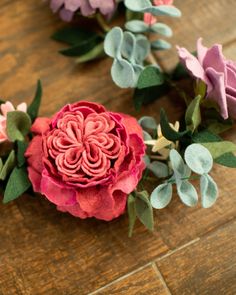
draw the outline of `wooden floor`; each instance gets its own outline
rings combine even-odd
[[[4,206],[0,204],[0,294],[53,294],[161,294],[206,294],[211,295],[236,294],[236,171],[216,166],[212,175],[220,185],[220,197],[216,205],[211,209],[194,208],[190,209],[183,206],[176,197],[169,207],[156,213],[156,224],[154,233],[149,233],[139,223],[132,239],[127,237],[128,218],[124,216],[109,223],[93,220],[79,220],[69,215],[57,212],[54,206],[41,197],[33,197],[26,195],[16,201]],[[44,1],[38,0],[0,0],[0,98],[12,100],[16,104],[22,101],[29,102],[33,95],[37,79],[41,78],[44,88],[44,95],[40,115],[51,115],[67,102],[74,102],[78,99],[100,102],[113,111],[125,111],[138,117],[145,113],[157,116],[161,104],[166,107],[169,115],[174,120],[182,110],[176,99],[165,98],[147,107],[139,115],[134,111],[131,98],[131,91],[118,89],[111,81],[109,70],[112,61],[108,59],[87,65],[75,66],[73,59],[68,59],[57,54],[62,45],[50,40],[50,36],[61,24],[57,17],[52,15]],[[196,38],[203,36],[206,46],[218,42],[223,43],[225,55],[236,60],[236,0],[213,0],[175,0],[176,5],[184,12],[181,20],[168,20],[175,32],[173,43],[185,46],[194,51]],[[178,58],[174,50],[160,54],[160,63],[168,70]],[[236,141],[236,127],[234,131],[224,135]]]

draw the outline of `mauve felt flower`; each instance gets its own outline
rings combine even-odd
[[[144,22],[149,25],[152,25],[156,23],[157,22],[157,18],[150,13],[144,13]],[[154,0],[153,3],[155,6],[166,5],[171,5],[173,4],[173,0]]]
[[[101,12],[100,13],[106,16],[112,14],[114,11],[116,7],[116,1],[114,0],[60,0],[51,0],[50,3],[51,8],[53,11],[55,13],[59,11],[61,18],[66,21],[71,21],[75,13],[78,11],[84,16],[89,16],[95,13],[97,9]]]
[[[57,205],[58,210],[69,213],[80,218],[95,217],[99,219],[110,220],[117,217],[123,213],[126,207],[127,195],[135,189],[140,179],[145,166],[143,159],[145,152],[145,147],[142,137],[142,130],[135,119],[124,114],[109,112],[99,104],[87,102],[78,102],[64,107],[51,119],[38,117],[32,127],[32,131],[35,135],[28,148],[25,155],[28,162],[28,171],[34,190],[43,194],[53,203]]]
[[[7,113],[10,112],[17,110],[19,111],[26,112],[27,110],[27,106],[24,102],[18,105],[15,109],[11,102],[7,101],[7,102],[0,105],[0,112],[1,110],[0,119],[0,143],[4,142],[8,140],[9,140],[7,134],[6,129],[7,117]]]
[[[180,59],[185,66],[188,70],[194,77],[203,81],[207,86],[207,97],[216,103],[217,103],[220,109],[221,116],[225,119],[229,117],[236,119],[236,64],[234,61],[228,60],[225,58],[222,52],[222,45],[217,44],[213,46],[209,49],[202,45],[202,39],[200,38],[197,42],[197,58],[184,48],[177,47]]]

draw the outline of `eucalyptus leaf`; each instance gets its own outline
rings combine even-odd
[[[11,141],[15,141],[18,140],[23,141],[25,136],[30,130],[31,124],[31,120],[28,114],[20,111],[13,111],[7,113],[7,126],[6,128],[8,137]]]
[[[14,150],[12,150],[9,155],[6,161],[2,167],[0,173],[0,180],[5,180],[6,178],[12,170],[14,168],[15,164],[15,154]],[[2,162],[1,163],[2,165]]]
[[[174,172],[175,176],[176,179],[180,179],[180,178],[185,176],[186,170],[185,164],[179,152],[174,149],[173,148],[170,152],[170,155],[169,155],[172,168]]]
[[[135,203],[135,199],[133,195],[131,193],[128,197],[127,204],[128,209],[129,223],[129,237],[132,237],[132,235],[136,219],[136,214]]]
[[[138,33],[147,32],[149,29],[148,23],[147,25],[144,21],[138,20],[132,20],[128,22],[126,22],[125,27],[128,30],[134,33]]]
[[[119,59],[115,59],[112,66],[111,71],[111,75],[113,80],[119,87],[124,88],[135,87],[135,75],[134,70],[131,64],[127,61],[123,59],[117,60]]]
[[[206,174],[205,174],[201,176],[200,181],[200,188],[201,192],[202,204],[203,208],[208,208],[212,206],[215,202],[218,196],[218,190],[217,185],[210,175]]]
[[[30,117],[32,122],[37,118],[42,97],[42,87],[41,82],[42,81],[38,80],[36,92],[33,100],[29,107],[28,106],[27,112]]]
[[[151,140],[152,140],[152,138],[150,134],[144,130],[143,131],[143,135],[144,141]]]
[[[128,32],[124,32],[122,45],[121,48],[121,53],[123,57],[132,62],[136,62],[135,61],[134,57],[135,58],[134,54],[136,41],[135,37],[132,33]]]
[[[145,116],[141,117],[138,121],[138,122],[142,128],[146,129],[150,129],[153,130],[157,129],[157,125],[156,121],[153,117],[149,116]]]
[[[145,36],[141,35],[137,35],[136,37],[135,52],[134,50],[135,55],[135,59],[138,64],[142,64],[142,63],[147,56],[149,55],[150,51],[150,43],[148,39]]]
[[[123,33],[122,29],[118,27],[115,27],[109,31],[106,36],[104,43],[104,49],[105,53],[111,57],[116,58],[120,58],[120,53],[123,40]]]
[[[167,25],[163,23],[156,23],[152,25],[151,26],[151,31],[157,33],[166,37],[171,37],[173,33],[170,27]]]
[[[137,216],[141,222],[145,225],[145,227],[152,231],[154,229],[153,210],[150,202],[148,197],[148,193],[145,191],[141,191],[143,192],[137,192],[135,195],[135,208]]]
[[[199,95],[193,99],[189,105],[186,111],[185,118],[186,126],[187,124],[187,129],[191,130],[193,132],[197,129],[201,122],[201,118],[200,105],[202,97]]]
[[[159,185],[152,193],[150,198],[152,207],[156,209],[162,209],[166,207],[170,202],[172,198],[172,185],[167,183],[166,183]]]
[[[171,44],[168,42],[164,40],[160,39],[159,40],[153,41],[151,43],[151,48],[154,50],[167,50],[171,48]]]
[[[147,167],[156,177],[160,178],[164,178],[168,176],[169,174],[169,170],[168,166],[164,163],[159,161],[154,161],[150,163]]]
[[[209,172],[212,168],[213,164],[213,159],[211,154],[207,148],[200,144],[191,144],[186,148],[184,156],[185,160],[187,164],[191,169],[193,171],[198,174],[202,175]]]
[[[192,207],[196,205],[198,201],[198,196],[196,190],[192,184],[186,180],[182,181],[177,182],[177,191],[180,198],[183,203],[188,206]]]
[[[155,86],[160,85],[164,83],[164,76],[163,74],[158,67],[154,66],[147,66],[141,73],[138,80],[137,85],[137,87],[140,89]]]

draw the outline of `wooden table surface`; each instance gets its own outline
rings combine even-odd
[[[235,169],[226,169],[216,165],[212,174],[220,186],[220,197],[213,209],[185,208],[176,197],[169,207],[156,213],[155,233],[148,233],[140,223],[136,228],[132,239],[127,237],[128,220],[126,215],[109,223],[95,220],[80,220],[56,211],[55,206],[39,196],[34,198],[27,195],[7,205],[0,205],[0,294],[126,294],[215,294],[236,294],[236,200]],[[107,59],[86,65],[76,66],[73,61],[56,53],[62,45],[50,40],[50,35],[62,25],[58,18],[52,15],[46,3],[40,0],[1,0],[0,9],[0,92],[1,98],[11,100],[16,104],[22,101],[29,102],[33,95],[37,79],[41,78],[44,88],[44,94],[40,115],[51,115],[66,103],[82,99],[103,103],[108,108],[114,111],[125,111],[138,117],[144,114],[151,114],[157,117],[160,105],[166,107],[169,115],[174,121],[182,110],[177,101],[166,97],[146,107],[138,114],[134,112],[130,90],[121,90],[112,83],[109,72],[111,60]],[[207,46],[217,42],[224,44],[224,53],[228,57],[236,60],[236,0],[212,0],[175,0],[176,6],[182,10],[184,16],[179,20],[166,20],[174,30],[173,44],[185,46],[190,50],[194,50],[196,39],[202,35]],[[177,59],[175,50],[159,54],[160,63],[167,69],[171,68]],[[234,132],[226,133],[225,137],[236,141],[235,128]]]

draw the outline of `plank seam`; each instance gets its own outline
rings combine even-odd
[[[153,262],[152,265],[152,267],[157,275],[158,279],[161,281],[165,288],[167,292],[167,295],[172,295],[172,294],[162,274],[158,268],[155,262]]]

